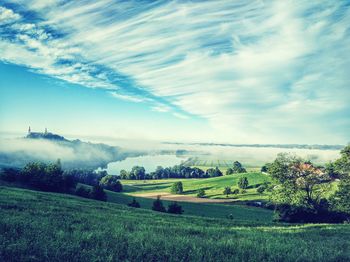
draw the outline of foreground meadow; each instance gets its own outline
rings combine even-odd
[[[67,195],[39,192],[2,186],[0,190],[0,261],[116,261],[120,260],[135,261],[350,261],[350,225],[296,225],[274,224],[269,222],[246,220],[202,218],[194,216],[161,214],[147,210],[130,208],[124,205],[100,202]]]

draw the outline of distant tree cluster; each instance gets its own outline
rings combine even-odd
[[[70,175],[63,172],[60,161],[59,159],[56,163],[50,163],[48,164],[40,162],[31,162],[26,165],[21,169],[3,169],[1,173],[1,179],[10,182],[18,182],[25,185],[35,189],[44,191],[53,192],[68,192],[76,187],[76,182],[74,178]]]
[[[221,176],[224,174],[220,171],[218,167],[214,168],[210,168],[205,172],[201,169],[194,167],[190,167],[182,165],[176,165],[173,167],[168,167],[164,168],[160,166],[157,167],[155,171],[148,174],[143,167],[139,166],[134,166],[130,172],[123,170],[120,171],[120,179],[140,180],[153,179],[181,178],[205,178]]]
[[[247,172],[245,168],[244,168],[240,162],[236,161],[233,163],[233,167],[229,167],[226,171],[226,175],[228,175],[240,173],[245,173]]]
[[[183,186],[182,182],[175,182],[171,187],[171,193],[176,194],[182,194],[183,192]]]

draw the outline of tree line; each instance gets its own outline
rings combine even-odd
[[[135,166],[129,171],[121,170],[119,176],[120,179],[139,180],[157,179],[180,178],[206,178],[223,176],[223,174],[218,167],[212,168],[208,168],[205,172],[201,169],[196,167],[192,167],[181,165],[174,165],[176,166],[163,168],[162,166],[158,166],[154,172],[146,173],[145,167],[139,166]],[[246,169],[237,161],[235,161],[232,167],[229,167],[226,172],[226,175],[229,175],[237,173],[245,173]]]

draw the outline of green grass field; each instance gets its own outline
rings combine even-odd
[[[230,195],[228,199],[235,199],[244,201],[249,200],[263,200],[268,198],[268,194],[260,194],[256,192],[256,187],[266,181],[268,182],[272,180],[268,175],[258,172],[252,173],[236,174],[218,177],[202,179],[173,179],[151,180],[140,181],[130,180],[123,180],[121,181],[124,187],[124,192],[135,195],[147,192],[170,192],[170,188],[173,183],[177,181],[182,181],[184,189],[184,194],[187,195],[195,196],[198,190],[202,188],[205,190],[207,197],[212,198],[227,198],[223,193],[225,187],[229,186],[233,189],[238,188],[237,184],[240,178],[244,176],[248,178],[249,184],[249,188],[247,189],[247,193],[234,196],[235,195]]]
[[[142,209],[136,209],[113,203],[107,203],[60,194],[38,192],[29,190],[0,186],[0,261],[287,261],[350,261],[350,225],[293,225],[275,224],[257,221],[202,218],[193,216],[164,214]]]

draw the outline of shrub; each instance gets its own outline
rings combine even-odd
[[[266,186],[265,185],[261,185],[257,188],[257,192],[260,194],[264,193],[265,189],[266,191]]]
[[[197,193],[197,197],[202,198],[204,198],[206,194],[204,189],[199,189]]]
[[[100,185],[104,188],[108,190],[110,190],[116,192],[121,192],[123,188],[122,185],[118,179],[117,176],[109,175],[105,175],[100,181]]]
[[[76,189],[75,194],[78,196],[86,198],[90,198],[91,192],[92,191],[84,186],[80,186]]]
[[[185,211],[183,211],[181,206],[176,203],[178,202],[174,202],[168,206],[168,210],[167,211],[168,213],[177,214],[181,214]]]
[[[232,193],[231,188],[229,187],[225,187],[224,192],[223,190],[223,194],[227,195],[225,196],[228,197],[228,195]]]
[[[157,196],[157,198],[153,203],[152,210],[159,212],[166,212],[166,210],[164,206],[163,205],[162,201],[160,200],[160,196]]]
[[[92,199],[98,200],[101,201],[106,201],[107,199],[106,193],[104,191],[103,186],[102,188],[99,184],[94,186],[93,187],[90,195]]]
[[[183,187],[182,182],[176,182],[172,185],[171,189],[171,193],[175,194],[179,194],[183,193]]]
[[[129,207],[140,208],[140,204],[137,202],[135,198],[134,197],[131,203],[128,203],[128,205]]]
[[[239,189],[234,189],[232,193],[232,194],[236,194],[234,195],[239,194]]]
[[[19,178],[20,171],[18,169],[10,168],[5,168],[1,171],[0,175],[0,179],[4,181],[10,182],[14,182],[18,180]]]
[[[247,191],[245,189],[241,189],[240,192],[241,194],[245,194]]]

